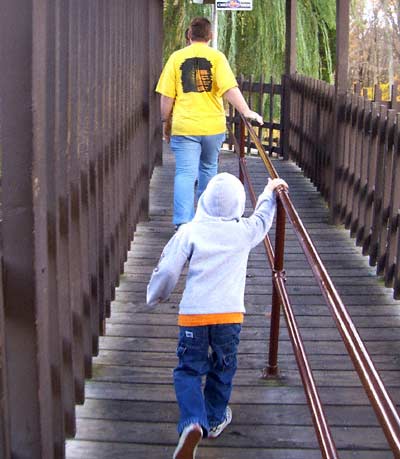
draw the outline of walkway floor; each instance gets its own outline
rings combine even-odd
[[[170,301],[151,312],[144,305],[146,284],[164,245],[172,235],[171,212],[173,173],[174,164],[171,153],[164,154],[164,167],[156,168],[151,183],[151,204],[150,221],[138,225],[107,327],[107,335],[100,340],[101,353],[94,360],[94,376],[86,385],[86,401],[84,406],[77,407],[77,438],[67,443],[67,459],[171,459],[177,441],[176,424],[178,414],[172,382],[172,370],[175,364],[177,302],[183,286],[182,282]],[[253,251],[249,261],[246,294],[247,314],[240,345],[239,366],[232,398],[233,422],[218,440],[203,440],[198,452],[197,459],[317,459],[321,458],[287,332],[282,319],[280,350],[281,381],[268,382],[260,378],[266,359],[268,344],[271,279],[262,245]],[[288,230],[286,253],[287,286],[314,373],[339,452],[340,459],[386,459],[393,458],[357,377],[295,236]],[[290,162],[274,161],[279,173],[289,183],[291,197],[351,315],[396,403],[400,400],[400,303],[393,300],[389,289],[384,288],[345,230],[329,225],[327,208],[318,193],[297,167]],[[259,193],[266,181],[264,167],[258,158],[249,158],[248,163]],[[220,162],[220,170],[237,173],[237,161],[231,153],[223,153]]]

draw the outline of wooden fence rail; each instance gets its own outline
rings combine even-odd
[[[400,103],[399,84],[400,83],[396,82],[388,88],[388,94],[384,95],[381,86],[378,84],[376,84],[371,88],[362,87],[359,83],[353,84],[353,92],[357,95],[361,95],[365,98],[378,103],[385,106],[389,109],[397,110],[397,112],[400,112]]]
[[[247,79],[242,75],[238,77],[238,84],[251,109],[262,115],[264,119],[264,125],[256,127],[258,136],[265,150],[271,155],[275,155],[282,156],[281,134],[282,128],[282,123],[281,119],[282,111],[281,109],[283,96],[281,84],[275,82],[271,77],[268,83],[262,75],[259,81],[254,81],[252,75]],[[239,133],[240,117],[238,112],[229,104],[229,114],[227,118],[227,122],[231,128],[235,125],[235,132]],[[249,134],[246,132],[246,151],[249,152],[256,147]],[[232,142],[228,140],[230,149],[232,149]],[[240,139],[240,132],[238,136]]]
[[[104,324],[136,223],[147,216],[149,179],[154,165],[161,157],[161,133],[158,107],[153,90],[160,71],[162,46],[162,2],[158,0],[121,1],[97,0],[4,0],[2,4],[0,20],[0,151],[2,156],[1,231],[3,272],[0,305],[1,384],[0,457],[43,459],[64,457],[64,440],[75,433],[75,404],[84,401],[84,379],[91,376],[91,358],[98,350],[98,338],[104,331]]]
[[[378,275],[383,276],[386,286],[394,288],[394,298],[400,298],[400,219],[399,215],[400,203],[400,143],[399,139],[400,117],[397,111],[375,102],[370,101],[356,94],[342,94],[335,97],[334,87],[320,81],[293,74],[285,83],[290,85],[289,155],[295,160],[324,196],[326,200],[334,203],[331,212],[335,220],[344,224],[369,258],[371,266],[376,266]]]

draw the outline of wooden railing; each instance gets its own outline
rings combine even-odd
[[[370,100],[373,102],[377,102],[381,105],[385,106],[389,109],[393,109],[400,113],[400,101],[399,86],[398,82],[396,82],[390,86],[388,84],[387,92],[389,93],[384,95],[382,89],[381,85],[376,84],[371,88],[362,87],[359,83],[354,84],[352,89],[354,94],[358,95],[362,95],[364,99]]]
[[[282,122],[281,118],[282,114],[282,106],[283,102],[282,85],[275,82],[272,78],[267,83],[262,76],[259,81],[254,81],[251,76],[247,79],[241,75],[238,79],[239,86],[251,109],[262,115],[264,119],[264,124],[257,127],[257,132],[258,138],[269,155],[275,154],[282,157],[282,145],[281,140]],[[229,104],[229,113],[227,117],[227,121],[230,126],[235,125],[237,132],[240,122],[240,114]],[[254,148],[256,152],[256,147],[250,136],[247,134],[245,143],[248,154]],[[233,148],[228,136],[229,148]]]
[[[303,170],[305,175],[309,177],[330,204],[333,222],[344,224],[358,245],[362,246],[364,254],[369,256],[370,266],[376,266],[377,274],[384,278],[385,285],[394,289],[394,298],[400,298],[400,189],[399,185],[400,179],[400,115],[397,111],[354,94],[335,95],[334,87],[323,82],[293,74],[285,83],[287,90],[290,94],[290,114],[287,131],[289,148],[288,154]]]
[[[92,376],[92,358],[98,351],[99,335],[103,333],[105,318],[110,315],[110,305],[137,222],[148,215],[149,181],[154,164],[161,160],[161,132],[158,102],[153,90],[160,72],[162,45],[162,3],[157,0],[85,1],[50,0],[18,2],[6,0],[2,2],[0,20],[0,149],[2,156],[2,215],[1,230],[3,270],[0,309],[1,385],[0,456],[5,458],[58,459],[64,457],[64,439],[75,434],[75,404],[84,402],[85,378]]]

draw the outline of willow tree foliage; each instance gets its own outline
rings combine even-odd
[[[285,0],[253,0],[253,12],[219,12],[218,43],[218,48],[224,52],[236,74],[253,75],[256,79],[263,75],[279,81],[284,69],[285,49]],[[334,58],[335,50],[336,0],[298,0],[297,23],[297,68],[299,73],[332,82],[333,78]],[[164,26],[165,42],[164,54],[165,58],[185,44],[184,33],[192,18],[196,16],[211,17],[211,7],[207,5],[193,5],[190,0],[164,0]]]

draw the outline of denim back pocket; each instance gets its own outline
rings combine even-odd
[[[204,327],[180,327],[179,334],[179,339],[176,354],[181,363],[188,363],[192,364],[196,362],[202,362],[207,361],[208,355],[208,335]]]

